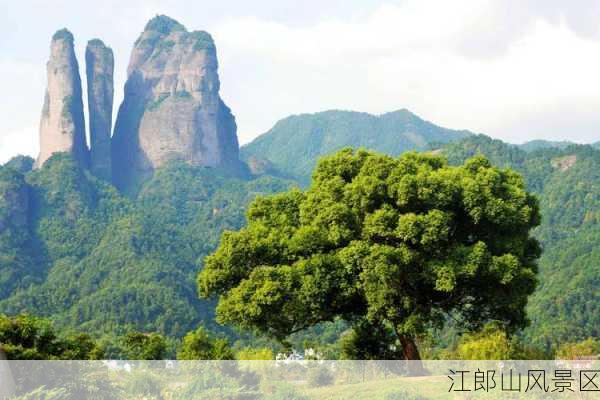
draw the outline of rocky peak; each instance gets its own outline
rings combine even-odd
[[[113,84],[114,64],[113,50],[98,39],[93,39],[88,42],[85,55],[86,59],[86,68],[88,99],[90,138],[91,149],[90,154],[90,168],[95,175],[108,181],[112,180],[111,153],[110,145],[112,124],[112,115],[114,88]]]
[[[118,187],[133,189],[152,174],[154,170],[172,160],[181,160],[190,164],[236,170],[241,168],[235,120],[229,109],[219,97],[218,65],[215,46],[212,38],[208,33],[201,31],[188,32],[183,25],[166,16],[158,16],[150,20],[135,44],[130,59],[124,99],[119,110],[112,142],[113,178]]]
[[[86,166],[89,156],[86,142],[81,83],[78,65],[74,50],[74,41],[73,36],[66,28],[58,31],[53,35],[50,48],[50,55],[47,65],[47,86],[40,124],[40,152],[36,162],[36,167],[41,167],[46,160],[55,152],[70,152],[80,164]]]

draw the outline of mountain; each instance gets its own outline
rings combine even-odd
[[[205,256],[214,249],[223,230],[241,228],[246,204],[255,196],[286,190],[293,182],[266,176],[251,179],[239,157],[235,118],[220,97],[215,42],[206,31],[189,32],[178,22],[166,16],[157,16],[148,22],[132,50],[123,102],[111,137],[114,61],[112,50],[99,39],[89,40],[86,49],[86,74],[91,148],[86,142],[82,87],[72,34],[64,28],[53,36],[47,70],[48,82],[40,126],[40,154],[36,162],[26,157],[16,157],[0,168],[0,311],[11,314],[23,312],[50,317],[62,327],[76,327],[99,334],[114,334],[128,330],[159,331],[172,336],[181,336],[202,322],[211,325],[213,304],[197,299],[195,278]]]
[[[378,116],[366,113],[334,110],[317,113],[291,116],[279,121],[267,132],[241,148],[241,157],[250,164],[265,160],[283,175],[297,179],[303,186],[309,182],[311,173],[319,157],[347,146],[368,148],[394,155],[398,155],[407,150],[428,150],[430,143],[444,143],[470,136],[471,132],[446,129],[424,120],[405,109],[397,111],[384,114]]]
[[[447,145],[443,151],[451,163],[459,163],[476,154],[484,154],[496,165],[512,168],[524,175],[528,188],[540,198],[542,222],[533,234],[541,241],[544,251],[539,262],[539,286],[529,302],[528,311],[532,324],[525,332],[530,341],[546,346],[562,342],[600,336],[600,252],[598,245],[600,238],[600,151],[588,145],[572,145],[562,148],[551,146],[530,153],[509,144],[483,136],[476,136]]]
[[[246,181],[213,169],[173,161],[162,167],[145,183],[135,198],[122,196],[113,186],[98,178],[82,167],[68,153],[58,153],[47,160],[43,167],[24,173],[14,168],[15,163],[0,167],[0,306],[3,313],[16,314],[21,312],[50,317],[64,329],[76,327],[98,335],[123,333],[130,329],[157,331],[179,338],[202,323],[217,330],[212,318],[214,304],[197,298],[195,278],[203,260],[215,247],[223,230],[241,228],[246,204],[255,196],[286,190],[291,184],[268,176]]]
[[[98,38],[87,43],[86,62],[91,148],[86,144],[82,92],[72,33],[62,29],[53,36],[47,70],[48,82],[40,126],[40,154],[36,162],[20,155],[0,167],[0,311],[11,314],[23,312],[50,317],[64,329],[76,327],[100,335],[114,335],[131,329],[157,331],[179,338],[202,322],[214,330],[214,303],[198,299],[195,278],[205,256],[214,250],[222,232],[243,227],[246,205],[255,197],[307,185],[318,158],[344,147],[363,147],[395,156],[410,149],[442,152],[453,165],[481,152],[498,166],[509,167],[523,174],[529,190],[539,195],[543,219],[535,233],[545,249],[539,264],[539,286],[528,307],[532,325],[523,333],[530,341],[549,346],[555,343],[600,336],[600,279],[600,149],[561,142],[534,141],[518,147],[481,135],[439,127],[403,109],[380,116],[343,110],[290,116],[276,123],[270,131],[238,150],[235,118],[220,97],[216,50],[212,37],[204,31],[189,32],[181,23],[160,15],[147,23],[132,52],[123,102],[120,107],[114,134],[110,137],[114,64],[112,51]]]
[[[83,110],[82,89],[79,68],[74,49],[74,37],[66,28],[56,32],[52,37],[50,49],[50,55],[47,65],[47,85],[40,123],[40,150],[35,166],[40,167],[54,152],[70,152],[82,166],[88,166],[89,152],[86,142],[85,125]]]
[[[142,182],[151,177],[154,170],[174,160],[181,160],[191,165],[217,167],[236,172],[241,170],[235,120],[230,110],[219,96],[220,81],[217,71],[218,64],[215,45],[211,36],[205,31],[188,32],[183,25],[166,16],[157,16],[148,22],[143,32],[135,43],[130,59],[124,99],[119,109],[112,141],[113,179],[118,188],[125,190],[135,189]]]
[[[52,38],[50,56],[47,66],[47,87],[40,125],[40,152],[34,167],[39,168],[55,153],[65,152],[71,154],[83,168],[89,168],[95,176],[112,183],[123,192],[134,196],[146,180],[151,179],[154,171],[173,161],[179,160],[193,166],[203,166],[222,169],[238,175],[247,174],[247,167],[240,159],[235,118],[219,95],[220,86],[216,46],[209,33],[202,31],[189,31],[178,22],[162,14],[150,20],[134,45],[130,58],[123,102],[120,106],[114,130],[111,135],[114,91],[114,54],[99,38],[88,41],[85,54],[90,137],[89,149],[86,140],[82,87],[72,33],[65,29],[56,32]]]
[[[532,140],[517,146],[519,146],[523,150],[527,152],[531,152],[536,150],[550,148],[556,148],[563,149],[569,146],[574,144],[573,142],[565,141],[559,141],[537,140]]]
[[[89,119],[91,149],[90,156],[90,170],[98,177],[110,182],[112,177],[111,139],[114,90],[113,78],[114,72],[114,56],[112,50],[99,39],[93,39],[88,42],[85,53]]]

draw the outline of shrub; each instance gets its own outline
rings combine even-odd
[[[312,387],[322,387],[332,385],[334,381],[334,377],[330,370],[326,367],[319,366],[312,369],[308,372],[308,384]]]

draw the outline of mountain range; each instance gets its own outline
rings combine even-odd
[[[320,156],[331,153],[344,147],[364,147],[396,156],[408,150],[428,150],[432,143],[446,143],[472,135],[472,132],[446,129],[424,120],[405,109],[376,116],[368,113],[333,110],[311,114],[306,114],[291,116],[277,122],[271,129],[248,144],[242,147],[241,156],[249,165],[252,170],[260,170],[266,166],[268,171],[277,171],[283,175],[297,180],[303,185],[309,184],[311,172]]]
[[[306,187],[319,157],[345,147],[364,147],[394,156],[410,150],[442,152],[453,165],[481,153],[498,166],[512,168],[524,175],[529,190],[539,196],[543,220],[535,232],[545,249],[540,262],[539,287],[529,303],[531,326],[521,333],[531,341],[549,347],[558,341],[575,340],[600,335],[599,251],[600,227],[600,141],[592,146],[561,142],[535,141],[517,146],[467,131],[446,129],[424,120],[405,109],[379,115],[335,110],[291,116],[276,123],[270,130],[239,150],[234,115],[220,97],[216,47],[211,35],[202,31],[188,32],[184,26],[163,15],[149,21],[134,46],[130,61],[124,99],[112,130],[113,60],[112,50],[97,38],[87,43],[86,66],[90,147],[86,141],[81,85],[71,32],[59,30],[51,40],[48,81],[40,126],[40,153],[36,161],[19,155],[0,167],[0,311],[11,314],[25,312],[50,317],[64,329],[77,328],[108,337],[131,330],[156,331],[178,338],[203,323],[213,330],[224,330],[213,322],[214,303],[197,298],[195,278],[205,256],[215,249],[222,231],[243,227],[245,207],[253,197],[279,192],[295,186]]]

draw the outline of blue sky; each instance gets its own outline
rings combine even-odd
[[[600,141],[600,0],[506,0],[294,1],[112,1],[95,2],[63,0],[47,1],[0,1],[0,24],[3,28],[0,45],[0,163],[17,153],[37,154],[38,126],[45,85],[45,68],[51,34],[64,26],[74,32],[81,73],[85,43],[98,36],[114,49],[116,64],[115,109],[121,101],[130,49],[148,19],[157,14],[170,15],[191,30],[208,30],[215,38],[219,57],[222,96],[237,118],[240,141],[244,143],[269,129],[277,120],[288,115],[330,109],[346,109],[378,113],[407,108],[426,119],[445,127],[468,129],[516,143],[537,138],[583,142]]]

